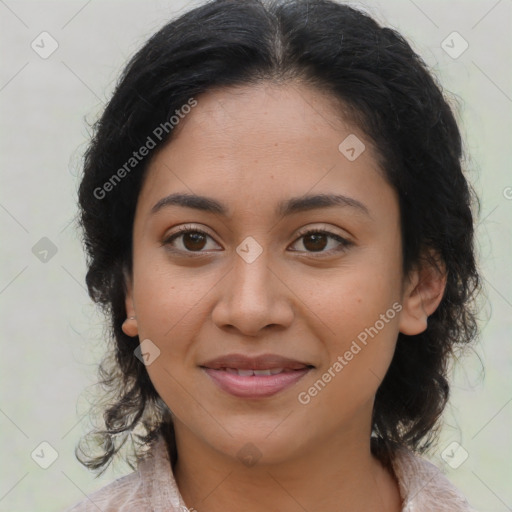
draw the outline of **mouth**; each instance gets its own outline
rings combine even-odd
[[[232,354],[212,360],[200,365],[201,368],[221,390],[235,396],[243,398],[265,398],[276,394],[295,384],[315,367],[311,364],[272,354],[250,357],[240,354]]]
[[[246,377],[247,376],[256,376],[273,375],[290,372],[299,371],[301,369],[277,368],[259,369],[251,369],[229,368],[219,368],[218,370],[222,371],[226,371],[227,373]]]

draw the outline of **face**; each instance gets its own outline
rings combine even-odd
[[[133,231],[133,273],[128,283],[127,314],[137,319],[125,327],[125,332],[139,337],[149,355],[147,370],[158,393],[174,414],[177,435],[236,458],[252,443],[266,462],[290,460],[326,442],[369,436],[374,395],[391,361],[399,331],[410,333],[422,331],[421,320],[414,318],[412,289],[402,274],[400,222],[397,194],[384,178],[369,140],[360,129],[344,121],[333,99],[304,85],[257,85],[211,91],[197,98],[197,105],[179,124],[172,140],[153,157],[138,200]]]

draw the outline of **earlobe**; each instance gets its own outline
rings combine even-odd
[[[138,335],[138,331],[136,314],[133,302],[132,284],[130,276],[128,276],[124,271],[125,279],[125,308],[127,317],[122,326],[123,331],[127,336],[134,337]]]
[[[434,264],[434,260],[423,260],[422,266],[411,271],[408,277],[403,295],[402,302],[403,309],[400,316],[399,329],[401,333],[408,335],[416,335],[427,330],[428,318],[438,307],[442,299],[445,290],[447,277],[444,265],[439,264],[439,257]]]
[[[133,337],[137,336],[138,334],[137,322],[136,317],[129,317],[123,322],[122,327],[122,329],[124,333],[128,336]]]

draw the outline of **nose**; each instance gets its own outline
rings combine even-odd
[[[221,295],[212,312],[212,320],[220,329],[236,331],[246,336],[257,336],[271,328],[279,330],[290,326],[294,318],[293,299],[293,294],[283,281],[277,270],[270,268],[266,250],[254,261],[249,263],[242,258],[236,255],[233,269],[228,273],[221,288]]]

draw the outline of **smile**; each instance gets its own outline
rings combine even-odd
[[[223,391],[233,396],[248,399],[267,398],[285,390],[295,384],[307,374],[313,367],[306,367],[296,370],[280,368],[266,369],[259,370],[251,369],[222,368],[218,369],[207,368],[203,367],[202,370],[208,375],[215,385]]]
[[[296,371],[294,370],[282,368],[256,369],[248,369],[226,368],[222,368],[219,370],[232,374],[236,374],[242,376],[249,376],[256,375],[254,376],[270,375],[274,375],[285,372]]]

